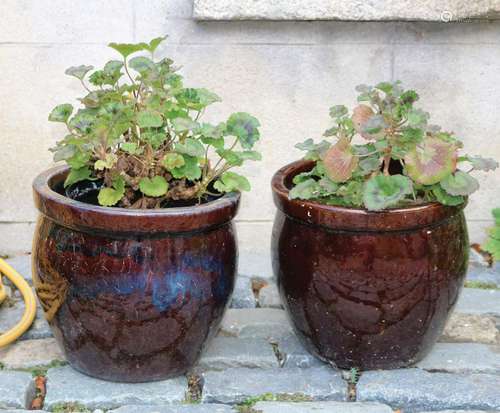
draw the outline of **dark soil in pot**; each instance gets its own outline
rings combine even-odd
[[[73,200],[56,192],[68,170],[64,168],[54,168],[36,178],[33,186],[35,203],[40,212],[33,247],[34,282],[37,294],[56,338],[71,365],[83,373],[106,380],[136,382],[165,379],[185,373],[196,363],[208,341],[217,331],[233,290],[237,264],[237,247],[232,220],[237,211],[240,194],[232,193],[198,206],[152,210],[136,210],[102,207]]]
[[[300,200],[288,200],[288,194],[294,176],[311,168],[313,163],[300,161],[286,166],[275,174],[272,184],[274,200],[278,209],[273,230],[272,248],[273,268],[278,280],[281,296],[296,333],[307,349],[321,359],[344,369],[391,369],[409,366],[421,360],[430,350],[443,331],[446,321],[458,299],[466,273],[468,258],[468,238],[463,207],[446,207],[439,204],[429,204],[407,208],[376,212],[331,206]]]

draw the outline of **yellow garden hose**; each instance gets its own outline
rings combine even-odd
[[[6,299],[6,292],[2,282],[2,274],[5,276],[18,288],[22,295],[25,303],[25,311],[20,321],[14,327],[3,334],[0,335],[0,348],[13,342],[21,336],[26,331],[31,327],[36,315],[36,303],[34,294],[31,288],[24,278],[2,259],[0,259],[0,304]]]

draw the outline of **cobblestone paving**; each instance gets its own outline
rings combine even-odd
[[[224,319],[219,334],[211,343],[194,372],[202,377],[201,401],[188,402],[188,381],[183,377],[156,383],[132,384],[103,382],[80,374],[67,365],[40,310],[34,326],[15,344],[0,350],[0,413],[26,412],[36,394],[34,375],[45,375],[47,379],[47,392],[43,411],[97,413],[256,413],[327,413],[417,413],[424,412],[459,413],[500,412],[500,289],[465,289],[443,335],[429,356],[411,369],[362,372],[354,391],[346,373],[326,366],[307,352],[294,335],[281,305],[276,285],[268,278],[240,276],[231,306]],[[470,276],[475,286],[500,284],[500,267],[489,268],[479,261],[472,261]],[[0,332],[6,330],[22,315],[23,307],[19,297],[15,294],[0,309]],[[8,260],[30,279],[29,256],[23,256]]]

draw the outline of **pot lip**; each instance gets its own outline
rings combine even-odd
[[[327,205],[312,201],[296,199],[289,199],[289,190],[287,184],[294,176],[311,168],[315,162],[302,159],[288,164],[277,171],[274,175],[271,183],[274,201],[277,208],[291,218],[332,229],[351,231],[392,231],[409,230],[436,224],[462,211],[467,202],[457,206],[446,206],[436,202],[431,202],[419,205],[401,208],[388,209],[380,211],[369,211],[363,208],[355,208]]]
[[[226,193],[221,197],[203,204],[192,206],[155,209],[130,209],[115,207],[108,207],[90,204],[68,198],[52,189],[56,184],[62,181],[70,170],[69,166],[63,165],[50,168],[39,174],[34,180],[32,185],[34,202],[37,209],[43,214],[60,224],[74,229],[94,231],[136,233],[188,232],[219,225],[232,220],[237,212],[241,196],[239,192]]]

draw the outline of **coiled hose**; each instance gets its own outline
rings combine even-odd
[[[36,303],[34,294],[31,288],[24,278],[2,259],[0,259],[0,304],[6,299],[7,295],[4,287],[2,283],[2,275],[8,278],[22,294],[25,305],[25,311],[20,321],[11,329],[0,335],[0,347],[6,346],[10,344],[20,337],[25,332],[31,327],[36,315]]]

